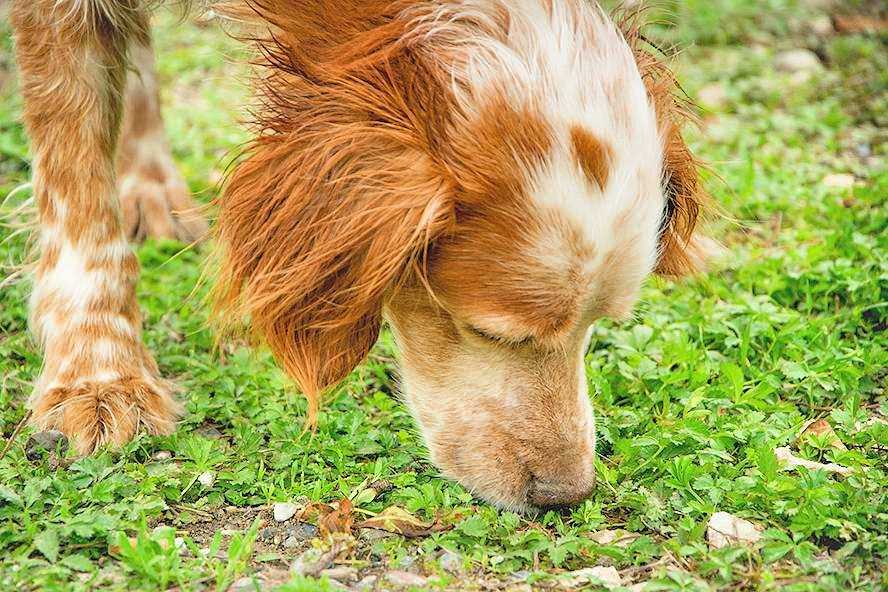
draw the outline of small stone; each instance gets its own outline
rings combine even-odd
[[[298,525],[287,528],[286,533],[290,536],[294,536],[306,541],[318,537],[319,531],[317,527],[308,523],[299,523]]]
[[[817,55],[812,51],[805,49],[794,49],[781,52],[776,55],[774,60],[774,64],[777,70],[784,72],[791,73],[803,71],[808,72],[812,72],[822,69],[822,65]]]
[[[273,512],[274,520],[278,522],[285,522],[294,516],[300,507],[295,504],[287,502],[276,502],[273,507]]]
[[[291,566],[291,571],[296,574],[308,577],[317,577],[322,571],[333,567],[333,562],[335,555],[329,553],[322,553],[316,549],[309,549],[294,560]]]
[[[725,512],[716,512],[710,519],[707,526],[707,539],[711,547],[718,548],[736,544],[753,544],[761,540],[761,528],[746,520]]]
[[[57,452],[63,457],[68,448],[68,439],[62,432],[55,430],[48,430],[34,433],[27,440],[25,449],[26,453],[26,458],[31,461],[37,461],[46,453],[53,453]]]
[[[282,547],[290,549],[295,548],[301,546],[303,542],[296,537],[290,536],[283,540]]]
[[[451,574],[458,574],[462,572],[464,561],[461,555],[448,550],[446,550],[441,556],[439,560],[441,567],[447,572]]]
[[[239,532],[237,529],[226,528],[224,528],[220,531],[223,537],[230,537]]]
[[[832,35],[835,31],[831,18],[827,15],[821,15],[811,19],[808,23],[808,28],[813,34],[819,37],[827,37]]]
[[[354,589],[360,592],[371,590],[375,588],[378,577],[375,575],[368,575],[355,584]]]
[[[249,577],[242,577],[234,582],[228,589],[228,592],[255,592],[263,590],[260,580]]]
[[[345,583],[352,583],[358,581],[358,570],[352,567],[346,566],[340,566],[336,567],[325,569],[320,572],[320,576]]]
[[[207,471],[202,473],[198,477],[198,481],[205,487],[210,488],[214,483],[216,479],[216,473],[213,471]]]
[[[152,457],[153,460],[161,461],[170,459],[172,457],[172,453],[170,451],[162,450],[153,454]]]
[[[856,180],[854,176],[855,175],[840,173],[838,174],[830,174],[823,178],[822,182],[823,186],[832,189],[848,189],[854,186]]]
[[[420,587],[425,586],[427,582],[427,578],[409,572],[401,571],[390,571],[385,574],[386,581],[395,586],[402,587]]]
[[[402,570],[409,570],[413,569],[417,561],[416,557],[410,555],[406,555],[397,563],[397,567],[398,567]]]
[[[704,86],[698,90],[697,97],[700,103],[704,106],[712,109],[723,107],[727,101],[727,92],[723,84],[719,83],[713,83]]]
[[[525,570],[521,570],[512,573],[510,577],[510,581],[515,582],[525,582],[530,576],[532,572]]]
[[[272,542],[277,532],[275,528],[271,527],[264,527],[259,532],[259,539],[264,542]]]

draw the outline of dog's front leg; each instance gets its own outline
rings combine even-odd
[[[32,330],[45,351],[45,364],[30,401],[35,427],[59,429],[72,437],[78,451],[87,454],[103,443],[120,444],[130,440],[139,429],[159,434],[173,429],[178,408],[141,338],[141,318],[134,290],[140,269],[123,230],[116,192],[114,158],[122,113],[128,44],[148,41],[148,22],[139,0],[15,0],[11,12],[24,99],[24,116],[33,154],[33,188],[39,212],[40,256],[35,275],[31,306]]]

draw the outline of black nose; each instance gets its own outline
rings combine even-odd
[[[540,479],[532,476],[528,493],[528,502],[535,507],[542,509],[556,509],[575,505],[590,497],[594,490],[595,481],[594,477],[582,483],[553,481]]]

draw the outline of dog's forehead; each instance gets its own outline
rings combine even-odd
[[[539,336],[561,333],[575,327],[583,319],[605,314],[623,314],[655,264],[662,197],[657,183],[645,188],[638,180],[644,173],[622,178],[619,163],[609,162],[608,179],[602,188],[584,167],[578,151],[565,146],[552,149],[543,166],[538,167],[512,199],[492,199],[462,216],[458,233],[442,242],[432,266],[434,287],[439,288],[450,310],[465,321],[496,334]]]

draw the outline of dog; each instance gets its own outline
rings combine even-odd
[[[266,345],[308,398],[312,422],[321,396],[365,358],[387,320],[401,351],[402,391],[437,468],[498,507],[526,511],[578,504],[594,490],[595,428],[583,361],[592,326],[600,317],[628,318],[647,275],[685,276],[703,268],[709,241],[695,230],[705,196],[698,163],[682,138],[682,128],[694,116],[663,59],[646,44],[634,16],[616,20],[587,0],[244,0],[219,3],[213,9],[246,29],[257,60],[254,138],[237,162],[217,203],[218,218],[213,234],[220,259],[214,291],[217,317]],[[207,232],[170,157],[157,99],[146,4],[143,0],[13,0],[11,16],[24,96],[24,121],[32,142],[34,191],[39,212],[39,252],[31,303],[31,327],[46,356],[30,402],[35,427],[65,431],[81,453],[129,441],[137,432],[170,433],[181,410],[140,336],[141,322],[135,291],[139,268],[127,240],[151,235],[196,240]]]

